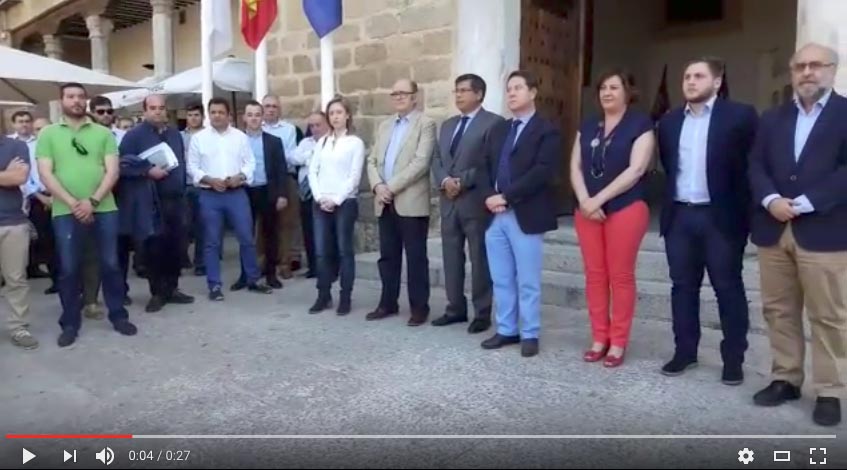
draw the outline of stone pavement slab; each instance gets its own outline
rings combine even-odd
[[[183,290],[199,297],[192,306],[168,306],[156,315],[142,312],[148,297],[144,280],[132,279],[130,317],[139,327],[138,337],[120,337],[106,321],[85,320],[77,345],[66,351],[56,347],[58,297],[43,297],[44,282],[33,282],[32,330],[43,346],[34,352],[18,351],[6,340],[0,342],[0,426],[2,433],[119,433],[167,435],[323,435],[322,439],[189,439],[113,441],[1,441],[0,468],[20,468],[21,445],[41,456],[26,467],[61,466],[62,449],[77,449],[87,466],[101,465],[93,455],[107,445],[116,451],[114,466],[142,468],[301,467],[527,467],[531,468],[570,467],[747,467],[736,461],[739,448],[753,448],[757,460],[748,467],[772,466],[772,450],[792,450],[792,461],[777,468],[809,467],[810,447],[828,447],[828,465],[847,464],[843,425],[830,430],[811,423],[812,390],[800,401],[771,410],[754,407],[750,396],[768,382],[769,357],[766,337],[751,334],[746,384],[733,388],[720,384],[719,332],[704,330],[700,367],[679,378],[666,378],[657,371],[673,350],[669,322],[637,318],[625,366],[614,371],[580,361],[588,340],[588,321],[585,312],[545,306],[540,357],[521,359],[518,347],[486,352],[478,346],[484,336],[466,334],[464,326],[407,328],[408,314],[374,323],[363,320],[380,296],[378,283],[357,280],[353,314],[338,318],[333,311],[311,316],[305,312],[315,298],[314,282],[302,278],[288,281],[284,289],[270,296],[228,291],[225,303],[207,302],[204,278],[183,277]],[[734,439],[531,439],[525,435],[672,434],[819,435],[836,433],[838,440]],[[190,449],[189,462],[130,462],[128,450]],[[342,439],[333,435],[404,435],[397,439]],[[433,318],[444,310],[443,292],[435,290],[432,299]],[[476,436],[450,439],[416,438],[412,435],[448,435]],[[238,265],[230,258],[226,277],[234,281]],[[520,435],[524,438],[492,439],[489,435]]]

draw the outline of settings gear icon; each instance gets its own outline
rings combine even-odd
[[[747,465],[754,461],[754,452],[746,447],[738,452],[738,461],[746,465]]]

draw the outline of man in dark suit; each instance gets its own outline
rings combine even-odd
[[[543,233],[557,229],[555,196],[552,180],[558,173],[558,164],[562,157],[561,136],[555,127],[536,113],[535,101],[538,91],[538,79],[528,72],[519,70],[510,74],[507,84],[507,104],[514,118],[496,125],[492,130],[486,158],[486,179],[480,178],[480,183],[487,183],[484,191],[486,208],[494,215],[486,232],[485,242],[493,285],[497,325],[497,334],[481,343],[484,349],[497,349],[507,345],[521,343],[522,357],[536,356],[540,347],[538,341],[540,326],[541,289],[543,261]]]
[[[434,182],[441,195],[441,233],[443,245],[443,258],[448,305],[445,314],[431,322],[436,327],[467,321],[467,300],[464,293],[465,283],[465,243],[467,239],[472,269],[472,297],[476,317],[467,330],[472,334],[487,330],[491,324],[490,320],[492,291],[484,238],[491,214],[485,208],[485,184],[477,184],[477,178],[484,176],[485,150],[492,128],[497,124],[503,122],[503,118],[482,108],[487,86],[482,78],[473,74],[458,76],[455,82],[455,103],[461,114],[450,118],[442,125],[432,168]]]
[[[718,98],[717,94],[723,81],[724,65],[721,59],[706,57],[689,62],[684,70],[683,93],[688,104],[665,115],[660,122],[658,132],[660,156],[667,176],[660,230],[665,239],[666,251],[672,282],[672,315],[675,340],[675,353],[671,361],[664,365],[662,373],[669,376],[681,375],[687,369],[696,365],[700,333],[700,292],[704,271],[708,272],[711,283],[716,293],[724,339],[720,345],[723,365],[722,381],[730,386],[743,383],[743,364],[749,326],[749,313],[742,275],[743,257],[748,235],[750,198],[747,178],[748,155],[755,137],[758,115],[753,107]]]
[[[837,52],[825,46],[810,44],[798,49],[790,63],[795,100],[763,115],[750,161],[750,176],[756,209],[752,221],[752,240],[759,248],[763,313],[768,325],[773,362],[772,369],[773,382],[754,396],[754,402],[761,406],[775,406],[800,397],[804,376],[805,339],[803,321],[804,305],[810,323],[814,388],[818,400],[812,417],[818,425],[833,426],[841,421],[840,399],[847,383],[847,239],[847,99],[832,91],[839,59]]]
[[[279,212],[287,207],[288,186],[292,181],[288,174],[284,148],[281,139],[262,130],[262,122],[264,111],[263,106],[258,101],[249,101],[245,107],[244,118],[245,128],[256,163],[253,181],[247,191],[249,197],[253,222],[261,220],[260,224],[265,249],[264,272],[268,285],[276,290],[283,287],[276,273],[276,267],[279,263]],[[231,288],[234,292],[247,287],[247,275],[243,267],[238,281]]]

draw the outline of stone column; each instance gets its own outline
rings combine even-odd
[[[60,37],[54,34],[42,34],[42,38],[44,45],[44,51],[46,56],[51,59],[62,60],[63,53],[61,41]],[[62,114],[60,101],[56,100],[51,100],[49,106],[50,121],[57,122]]]
[[[457,45],[454,57],[454,72],[457,76],[466,73],[474,73],[486,80],[487,90],[484,106],[490,111],[506,115],[509,113],[505,103],[505,83],[509,74],[518,68],[520,57],[520,36],[521,2],[512,0],[462,0],[455,3],[458,9],[456,22],[457,34]]]
[[[847,2],[840,0],[798,0],[797,9],[798,13],[797,22],[797,48],[807,43],[816,42],[835,49],[839,54],[839,67],[836,78],[835,85],[836,90],[847,90],[847,21]]]
[[[173,0],[150,0],[153,9],[152,24],[153,55],[154,59],[154,72],[156,76],[163,78],[174,74],[173,20],[174,4]]]
[[[13,37],[11,31],[7,30],[2,30],[0,33],[0,45],[8,47],[13,47]]]
[[[113,29],[113,25],[112,21],[98,14],[90,14],[85,17],[86,25],[88,29],[91,48],[91,59],[92,69],[96,71],[108,74],[110,69],[110,64],[109,45],[110,35]]]

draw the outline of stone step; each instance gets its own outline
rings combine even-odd
[[[582,274],[544,270],[542,274],[542,303],[546,305],[585,310],[584,281]],[[637,316],[671,322],[670,298],[671,286],[668,282],[647,281],[638,279],[637,284],[638,297],[636,311]],[[716,300],[711,289],[705,287],[701,292],[701,323],[704,327],[720,329]],[[357,279],[379,280],[379,272],[377,264],[379,253],[363,253],[356,256]],[[761,333],[765,331],[765,324],[761,314],[761,305],[759,291],[748,291],[748,301],[750,305],[750,315],[751,331]],[[430,284],[432,288],[444,288],[444,272],[441,258],[429,255]],[[470,266],[467,265],[466,292],[470,293]],[[404,260],[404,269],[401,277],[404,284],[406,280]],[[433,314],[439,315],[440,311]]]
[[[554,243],[546,242],[544,249],[544,269],[549,271],[576,274],[580,275],[584,272],[581,252],[577,244],[565,243]],[[642,249],[639,253],[635,276],[639,280],[671,283],[668,268],[665,252]],[[751,258],[745,258],[742,274],[746,290],[751,291],[758,291],[760,287],[759,265],[755,257]],[[428,239],[428,255],[430,259],[443,260],[442,251],[442,242],[440,237]],[[711,286],[707,273],[704,279],[704,285]]]

